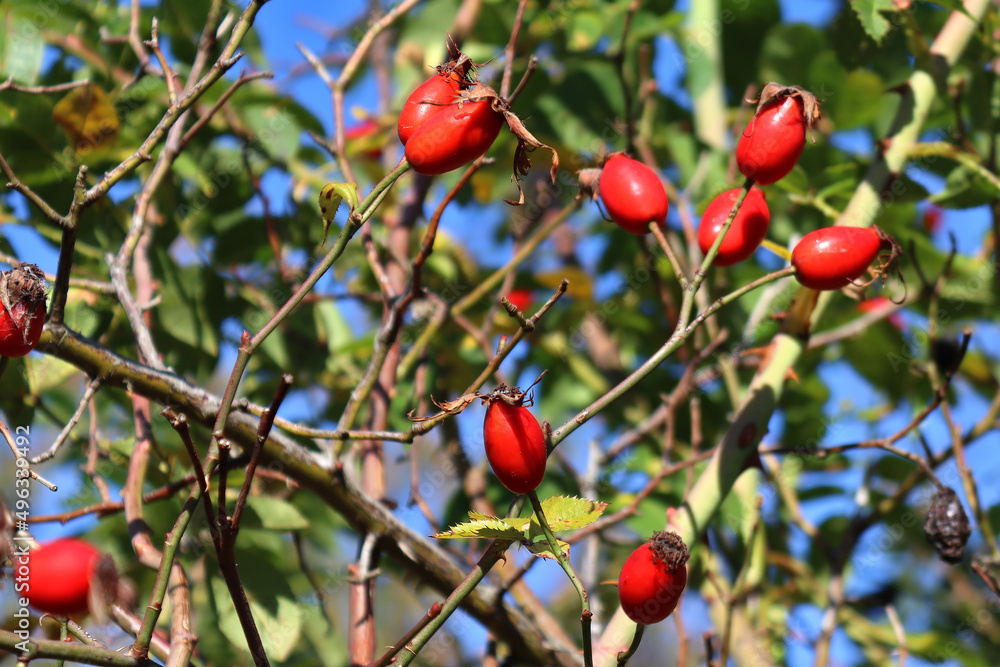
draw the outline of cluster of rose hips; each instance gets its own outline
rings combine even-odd
[[[758,108],[741,135],[736,150],[736,163],[741,174],[753,181],[713,260],[714,266],[729,266],[748,259],[762,243],[769,229],[770,215],[764,193],[756,186],[773,184],[787,175],[797,162],[804,148],[807,131],[819,116],[817,98],[798,87],[773,84],[764,87]],[[838,290],[858,280],[882,253],[889,253],[889,263],[898,255],[898,244],[876,227],[867,228],[836,226],[819,229],[805,235],[792,251],[791,262],[796,269],[795,277],[803,286],[817,290]],[[668,199],[658,175],[645,164],[621,154],[612,154],[603,165],[599,187],[601,199],[612,220],[624,230],[640,236],[648,231],[650,223],[665,225],[668,209]],[[702,217],[698,231],[698,242],[703,254],[707,254],[719,235],[742,189],[736,188],[721,193],[710,203]],[[889,269],[888,264],[879,267],[880,274]]]

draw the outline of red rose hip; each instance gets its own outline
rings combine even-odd
[[[406,144],[404,151],[406,159],[417,173],[428,175],[438,175],[454,170],[484,155],[496,139],[505,121],[504,116],[493,108],[491,97],[477,96],[477,87],[463,97],[463,101],[442,107],[440,111],[429,118],[413,132]]]
[[[618,589],[621,607],[627,616],[636,623],[647,625],[662,621],[673,612],[687,583],[687,572],[686,563],[689,557],[688,549],[678,534],[671,532],[659,531],[654,533],[650,540],[636,549],[628,558],[622,568],[618,584]]]
[[[796,86],[785,87],[778,84],[770,83],[763,89],[759,106],[740,137],[736,151],[737,167],[743,175],[762,185],[775,183],[790,172],[798,160],[804,148],[806,131],[819,116],[818,102],[814,95]]]
[[[445,109],[455,101],[460,92],[460,83],[461,79],[456,72],[445,74],[437,73],[415,89],[405,102],[400,114],[397,127],[397,134],[402,144],[406,145],[412,134],[430,118]]]
[[[721,244],[713,261],[714,266],[729,266],[745,260],[750,257],[765,238],[769,228],[770,216],[764,195],[758,187],[753,187],[748,193]],[[707,254],[725,223],[742,188],[737,188],[721,193],[711,202],[702,217],[698,231],[698,240],[703,256]]]
[[[28,599],[31,606],[42,612],[60,616],[80,615],[88,611],[88,604],[94,575],[102,556],[92,545],[75,538],[60,538],[31,551],[28,558],[27,591],[20,591]]]
[[[500,394],[510,397],[518,403],[524,395],[518,390],[500,386],[489,399],[484,425],[484,440],[486,456],[496,476],[504,486],[514,493],[523,494],[535,490],[544,477],[547,454],[544,436],[538,422],[529,410],[522,405],[509,403],[496,395]]]
[[[600,176],[599,187],[600,195],[610,217],[619,227],[633,234],[640,235],[647,233],[649,222],[655,222],[661,226],[665,223],[669,205],[667,195],[657,174],[645,164],[621,154],[613,155],[605,162]]]
[[[889,257],[879,265],[876,273],[882,275],[892,268],[901,252],[899,246],[892,238],[876,227],[867,228],[840,226],[819,229],[806,235],[793,249],[791,263],[796,269],[795,279],[804,286],[816,290],[836,290],[845,287],[863,276],[871,264],[885,252]]]
[[[23,263],[13,269],[0,273],[0,356],[11,357],[22,357],[37,346],[43,330],[46,312],[45,307],[45,282],[41,270],[35,265]]]

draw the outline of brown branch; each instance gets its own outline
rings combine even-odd
[[[31,464],[37,464],[53,458],[58,450],[67,439],[93,398],[100,386],[101,382],[99,378],[95,378],[89,382],[83,396],[74,412],[54,441],[51,447],[41,454],[31,459]]]
[[[280,463],[286,474],[332,507],[359,533],[373,532],[387,537],[380,542],[381,550],[398,563],[403,570],[443,594],[449,594],[466,574],[442,548],[430,543],[399,520],[391,510],[379,501],[366,495],[336,467],[328,468],[319,455],[308,451],[281,432],[272,432],[261,454],[261,461]],[[176,404],[188,415],[189,420],[211,427],[221,406],[221,399],[173,374],[147,367],[110,352],[61,325],[48,324],[38,349],[75,365],[90,374],[103,376],[106,387],[123,388],[127,385],[133,393],[150,398],[163,405]],[[570,648],[554,643],[552,636],[543,635],[518,606],[506,599],[497,607],[495,587],[481,583],[465,601],[465,609],[511,647],[512,653],[528,664],[554,666],[575,665]],[[223,432],[246,449],[256,442],[258,418],[237,409],[228,413]]]
[[[246,75],[244,70],[239,77],[219,98],[207,111],[199,115],[199,117],[185,133],[179,141],[179,147],[182,151],[195,135],[206,125],[211,121],[214,116],[225,104],[238,88],[246,83],[256,80],[273,78],[273,73],[269,72],[261,72],[249,75]]]
[[[522,25],[524,12],[528,0],[520,0],[516,12],[510,36],[505,51],[505,62],[499,94],[501,98],[507,99],[510,88],[517,39]]]
[[[44,86],[28,86],[15,83],[12,74],[4,83],[0,84],[0,92],[9,90],[31,94],[46,94],[64,92],[81,87],[89,86],[91,82],[87,79],[60,84]]]

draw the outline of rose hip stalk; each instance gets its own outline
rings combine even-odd
[[[758,187],[753,187],[749,191],[717,251],[712,265],[719,266],[729,266],[743,261],[750,257],[765,238],[769,228],[770,216],[764,195]],[[698,231],[698,239],[703,255],[707,255],[728,218],[734,203],[741,192],[743,188],[735,188],[721,193],[710,203],[702,217]]]

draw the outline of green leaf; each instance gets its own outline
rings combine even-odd
[[[322,244],[325,244],[329,228],[342,202],[346,200],[349,207],[349,214],[353,213],[359,205],[357,190],[357,185],[353,183],[329,183],[321,189],[319,196],[319,207],[324,223],[324,234]]]
[[[964,166],[957,166],[947,177],[944,189],[931,197],[930,201],[946,208],[957,209],[971,208],[984,205],[989,203],[1000,194],[990,181]]]
[[[573,497],[555,496],[546,499],[541,503],[545,516],[552,531],[556,532],[581,528],[597,520],[608,506],[608,503]],[[542,534],[541,529],[536,517],[532,514],[530,536]]]
[[[42,63],[45,41],[41,31],[36,26],[24,9],[6,17],[5,28],[0,34],[2,60],[0,60],[0,79],[13,78],[15,82],[22,84],[33,84],[37,82]]]
[[[53,356],[36,356],[32,355],[25,358],[27,380],[32,395],[39,395],[54,389],[65,388],[72,378],[78,375],[79,371],[76,367]]]
[[[278,662],[286,660],[298,642],[302,626],[302,619],[309,613],[306,607],[285,596],[279,596],[277,600],[276,608],[259,604],[254,598],[250,599],[251,612],[259,630],[263,646],[269,658]],[[225,583],[221,578],[212,578],[213,592],[218,602],[219,627],[228,640],[235,646],[245,649],[246,639],[235,608],[230,601],[230,595]]]
[[[534,555],[551,560],[558,560],[547,539],[542,539],[526,545],[526,546]],[[568,557],[570,546],[567,542],[560,540],[556,540],[560,550]]]
[[[595,11],[579,11],[571,14],[566,27],[567,35],[567,45],[570,51],[587,51],[593,48],[604,33],[604,25],[601,15]]]
[[[438,539],[465,539],[476,538],[501,539],[515,541],[520,541],[525,539],[524,533],[510,525],[504,520],[497,518],[480,518],[468,523],[464,523],[452,526],[450,530],[439,533],[433,536]]]
[[[264,529],[284,532],[309,529],[310,525],[309,521],[303,516],[295,506],[284,500],[275,497],[258,495],[247,497],[247,510],[251,511],[247,516],[248,521],[253,516],[256,520],[256,525]],[[255,524],[247,523],[248,527]]]
[[[5,414],[7,422],[11,430],[18,426],[29,426],[33,421],[35,401],[25,400],[29,395],[29,380],[26,357],[8,359],[7,367],[0,382],[0,409]]]
[[[880,12],[887,11],[895,11],[896,8],[892,0],[852,0],[851,4],[865,30],[876,42],[880,42],[890,29],[890,21]]]

